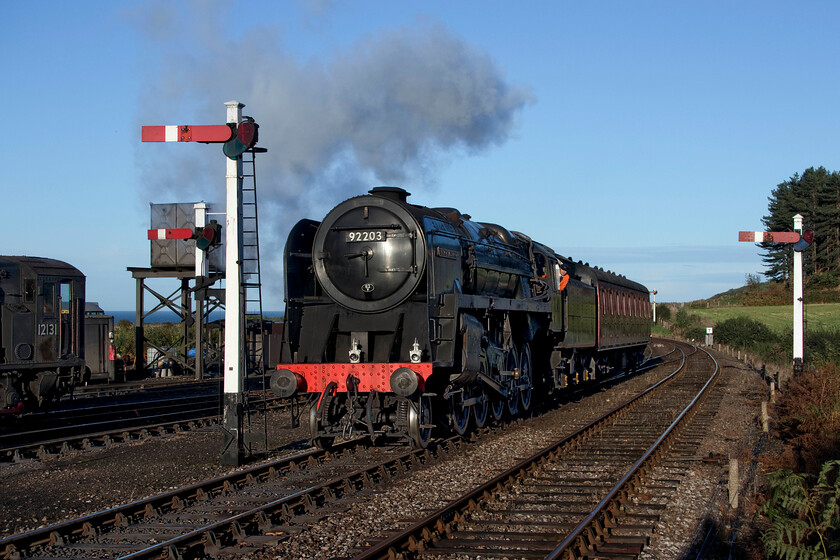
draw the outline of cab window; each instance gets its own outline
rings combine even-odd
[[[55,311],[55,285],[52,283],[44,283],[41,290],[42,305],[42,312],[46,315],[52,315]]]
[[[33,278],[26,278],[24,281],[24,303],[32,303],[35,301],[36,287],[36,280]]]
[[[61,313],[62,315],[69,314],[71,305],[72,297],[72,285],[70,281],[63,281],[60,285],[60,295]]]

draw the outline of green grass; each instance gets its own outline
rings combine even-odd
[[[706,322],[714,324],[736,317],[746,317],[763,323],[775,332],[782,333],[792,328],[793,322],[793,305],[788,306],[732,307],[689,309],[689,313],[699,316]],[[827,304],[806,304],[805,309],[805,316],[808,330],[840,330],[840,304],[834,303]]]

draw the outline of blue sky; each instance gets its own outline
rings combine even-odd
[[[839,43],[835,37],[840,5],[835,2],[573,2],[399,1],[101,2],[80,0],[4,5],[2,92],[6,130],[0,141],[4,194],[3,253],[47,256],[72,262],[88,276],[88,297],[107,310],[133,310],[136,287],[126,267],[149,266],[149,202],[223,202],[224,160],[218,145],[140,143],[140,125],[224,123],[224,102],[236,98],[260,124],[260,144],[270,151],[258,159],[265,309],[282,310],[281,251],[288,229],[301,217],[320,219],[334,204],[382,183],[404,186],[415,204],[455,207],[481,221],[499,223],[549,245],[559,253],[619,272],[658,291],[657,302],[701,299],[744,284],[745,275],[763,270],[757,246],[737,242],[738,230],[759,230],[772,187],[813,165],[840,170]]]

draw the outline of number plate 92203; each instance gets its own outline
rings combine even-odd
[[[348,231],[345,238],[346,242],[382,242],[387,241],[387,232],[384,230],[363,230],[359,231]]]

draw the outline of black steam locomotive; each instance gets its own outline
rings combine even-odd
[[[0,328],[0,413],[11,413],[40,408],[56,398],[63,391],[78,384],[85,374],[84,339],[85,277],[78,269],[66,263],[53,259],[23,256],[0,256],[0,313],[3,319]]]
[[[336,206],[320,223],[303,219],[291,231],[285,251],[286,313],[281,363],[272,377],[272,389],[282,397],[304,392],[319,394],[308,414],[314,444],[328,448],[336,437],[363,432],[374,438],[406,440],[425,448],[437,426],[461,433],[507,414],[514,416],[531,407],[532,400],[592,379],[636,368],[650,337],[649,291],[643,286],[612,273],[569,260],[524,235],[494,224],[476,222],[453,208],[428,208],[407,203],[408,192],[396,187],[379,187]]]

